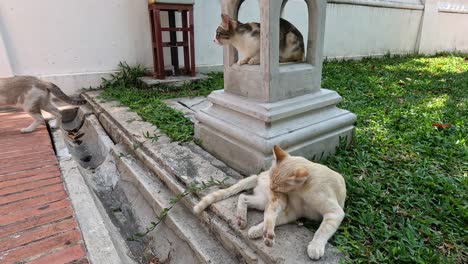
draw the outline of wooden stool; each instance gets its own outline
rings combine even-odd
[[[148,7],[149,12],[152,36],[152,44],[154,68],[154,77],[157,79],[165,79],[166,75],[164,65],[163,47],[171,47],[171,63],[174,68],[174,74],[176,75],[180,74],[178,47],[183,47],[184,53],[184,71],[186,75],[195,76],[195,60],[194,37],[194,29],[193,4],[167,3],[164,0],[164,3],[159,2],[154,3],[150,3]],[[161,11],[167,11],[169,16],[169,27],[161,27]],[[180,12],[182,17],[182,27],[178,28],[176,27],[175,18],[175,12]],[[162,31],[166,31],[170,32],[170,42],[163,42],[162,37]],[[177,41],[177,31],[183,32],[183,41]],[[182,1],[188,3],[189,1]]]

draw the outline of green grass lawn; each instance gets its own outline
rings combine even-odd
[[[338,154],[323,162],[344,175],[347,181],[348,197],[346,205],[347,215],[333,242],[350,255],[354,261],[383,263],[390,262],[415,262],[424,263],[467,262],[468,216],[467,200],[468,186],[468,59],[456,56],[444,56],[429,58],[400,58],[324,63],[323,86],[337,91],[345,99],[339,106],[356,114],[358,119],[353,145],[348,150],[340,150]],[[439,130],[433,123],[450,124],[450,128]]]
[[[321,162],[344,174],[347,184],[346,218],[331,242],[348,254],[352,263],[364,262],[387,263],[468,263],[468,125],[468,60],[467,56],[445,55],[434,57],[401,57],[356,61],[324,62],[322,86],[336,91],[344,98],[339,107],[354,112],[358,117],[354,140],[350,148],[340,149],[336,155]],[[105,82],[105,97],[117,99],[148,121],[153,123],[175,140],[191,140],[194,126],[179,113],[165,106],[160,100],[172,97],[206,95],[212,90],[222,88],[222,74],[212,74],[210,80],[177,88],[161,87],[155,90],[143,90],[133,89],[136,84],[134,76],[141,73],[138,69],[123,67],[123,71],[114,80]]]

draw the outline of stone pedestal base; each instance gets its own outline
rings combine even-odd
[[[320,88],[317,92],[273,103],[262,103],[243,97],[227,93],[222,90],[213,92],[208,98],[212,105],[208,108],[200,111],[196,114],[195,137],[201,141],[201,145],[209,152],[235,169],[246,174],[253,174],[269,168],[272,160],[272,148],[274,144],[278,144],[293,155],[297,155],[317,160],[334,152],[340,142],[340,138],[346,139],[349,144],[352,138],[356,116],[348,111],[340,109],[335,106],[342,99],[336,92]]]

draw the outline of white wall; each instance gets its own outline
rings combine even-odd
[[[437,22],[437,26],[434,28],[433,35],[437,37],[433,39],[434,45],[431,51],[435,52],[443,50],[454,50],[467,51],[468,43],[468,0],[446,0],[438,2],[438,12],[436,16]]]
[[[421,10],[402,9],[374,7],[359,5],[329,4],[327,8],[327,14],[324,47],[324,53],[325,57],[338,58],[346,57],[350,58],[383,55],[387,53],[396,54],[401,54],[414,53],[416,46],[416,42],[419,30],[422,14]]]
[[[468,13],[455,13],[439,12],[438,17],[438,22],[434,34],[437,37],[435,42],[433,51],[455,50],[468,51]]]
[[[82,87],[97,86],[100,82],[100,78],[115,70],[119,61],[125,61],[132,65],[141,64],[147,67],[152,67],[151,42],[146,0],[42,0],[38,1],[26,0],[0,0],[0,75],[8,75],[10,66],[14,75],[35,75],[42,76],[55,82],[67,92],[72,92]],[[325,56],[336,58],[346,57],[379,56],[387,53],[402,54],[418,52],[452,51],[456,50],[468,52],[468,0],[329,0],[328,4],[325,37]],[[195,38],[197,67],[202,70],[219,69],[222,62],[222,48],[212,42],[213,34],[220,21],[220,0],[195,0]],[[288,0],[283,16],[295,24],[306,38],[307,26],[307,17],[302,0]],[[241,9],[239,20],[244,21],[258,21],[258,2],[254,0],[246,0]],[[424,2],[436,1],[435,13],[425,13]],[[165,49],[166,61],[170,65],[168,58],[169,49]],[[423,25],[432,23],[433,27],[422,29]]]
[[[213,39],[216,29],[220,23],[221,7],[219,0],[196,0],[194,8],[195,19],[195,49],[197,66],[204,65],[208,66],[213,65],[218,65],[222,64],[223,52],[222,48],[214,43]]]
[[[11,77],[13,73],[12,72],[10,64],[8,55],[4,42],[1,31],[0,32],[0,78],[7,77]]]
[[[150,54],[150,38],[148,26],[147,0],[128,0],[124,1],[106,0],[43,0],[39,1],[23,0],[0,0],[0,32],[2,32],[14,75],[29,75],[52,76],[54,80],[60,83],[66,83],[69,89],[64,87],[66,91],[74,90],[78,86],[96,85],[100,83],[100,77],[111,71],[115,70],[119,61],[126,61],[130,64],[140,63],[146,65],[151,65],[152,61]],[[74,83],[75,79],[79,82],[83,79],[83,83]]]
[[[149,46],[150,40],[145,30],[139,28],[147,26],[138,18],[146,15],[145,6],[146,1],[81,0],[77,1],[49,0],[34,1],[20,0],[3,0],[0,11],[4,35],[15,74],[46,74],[107,71],[112,70],[123,57],[131,63],[145,62],[146,52]]]

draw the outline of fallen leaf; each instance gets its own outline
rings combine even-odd
[[[412,79],[407,77],[408,78],[404,78],[408,81],[412,81]]]
[[[440,130],[446,129],[451,127],[451,124],[447,123],[442,124],[440,123],[433,123],[432,126],[436,127]]]
[[[396,210],[396,212],[395,213],[400,216],[407,217],[410,215],[406,212],[401,210]]]
[[[443,244],[437,247],[444,255],[448,255],[452,249],[456,248],[455,247],[454,245],[444,242]]]
[[[365,241],[364,240],[364,245],[369,245],[373,244],[373,240],[372,237],[367,237]]]

